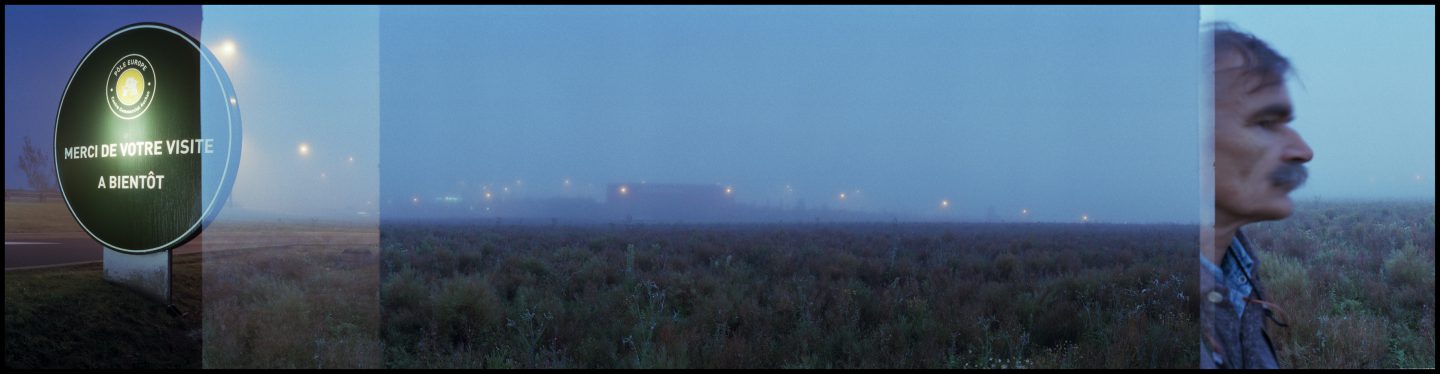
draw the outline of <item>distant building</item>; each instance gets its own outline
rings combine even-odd
[[[734,190],[724,186],[713,184],[626,183],[614,183],[607,185],[606,206],[613,214],[630,219],[645,221],[707,221],[728,219],[735,214]]]

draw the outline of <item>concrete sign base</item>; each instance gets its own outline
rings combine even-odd
[[[169,304],[171,299],[172,270],[171,265],[171,251],[167,250],[140,255],[123,253],[106,248],[103,257],[104,279],[139,292],[147,297],[164,304]]]

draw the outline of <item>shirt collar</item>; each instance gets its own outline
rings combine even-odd
[[[1237,233],[1233,239],[1228,252],[1234,255],[1238,263],[1245,272],[1248,277],[1251,274],[1256,262],[1248,252],[1248,250],[1245,246],[1248,242],[1241,231],[1237,230]]]

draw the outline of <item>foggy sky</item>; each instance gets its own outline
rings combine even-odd
[[[257,210],[350,212],[413,197],[432,198],[490,187],[511,187],[514,199],[575,196],[603,199],[605,184],[619,182],[715,183],[733,187],[740,203],[888,211],[945,219],[981,219],[991,208],[1004,218],[1030,208],[1033,219],[1070,222],[1083,213],[1103,222],[1195,222],[1198,200],[1198,26],[1201,14],[1229,21],[1266,39],[1296,64],[1299,78],[1289,84],[1299,117],[1294,125],[1316,151],[1309,183],[1294,194],[1299,198],[1434,198],[1434,7],[1269,8],[1265,7],[471,7],[417,8],[383,6],[346,10],[285,7],[205,7],[203,43],[235,42],[239,51],[226,62],[241,101],[247,139],[233,206]],[[49,145],[59,90],[81,54],[105,33],[144,17],[195,30],[195,8],[6,7],[6,188],[28,188],[15,162],[25,134],[39,145]],[[301,143],[313,147],[307,156],[296,152]]]
[[[1199,57],[1197,7],[543,7],[381,8],[381,196],[386,205],[504,186],[523,196],[588,196],[600,200],[607,182],[715,183],[735,187],[737,202],[774,206],[804,199],[809,207],[899,212],[955,219],[979,219],[992,209],[1004,218],[1029,208],[1032,219],[1072,222],[1087,214],[1102,222],[1196,222],[1198,198],[1197,70]]]
[[[244,123],[244,141],[239,170],[227,212],[274,217],[374,218],[378,214],[379,162],[379,78],[378,6],[328,7],[281,6],[277,7],[229,6],[205,6],[202,42],[213,50],[232,78]]]

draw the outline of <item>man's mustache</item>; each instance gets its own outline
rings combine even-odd
[[[1271,182],[1276,186],[1280,187],[1284,187],[1288,190],[1294,190],[1304,184],[1308,177],[1308,171],[1304,165],[1296,163],[1288,163],[1280,166],[1270,175]]]

